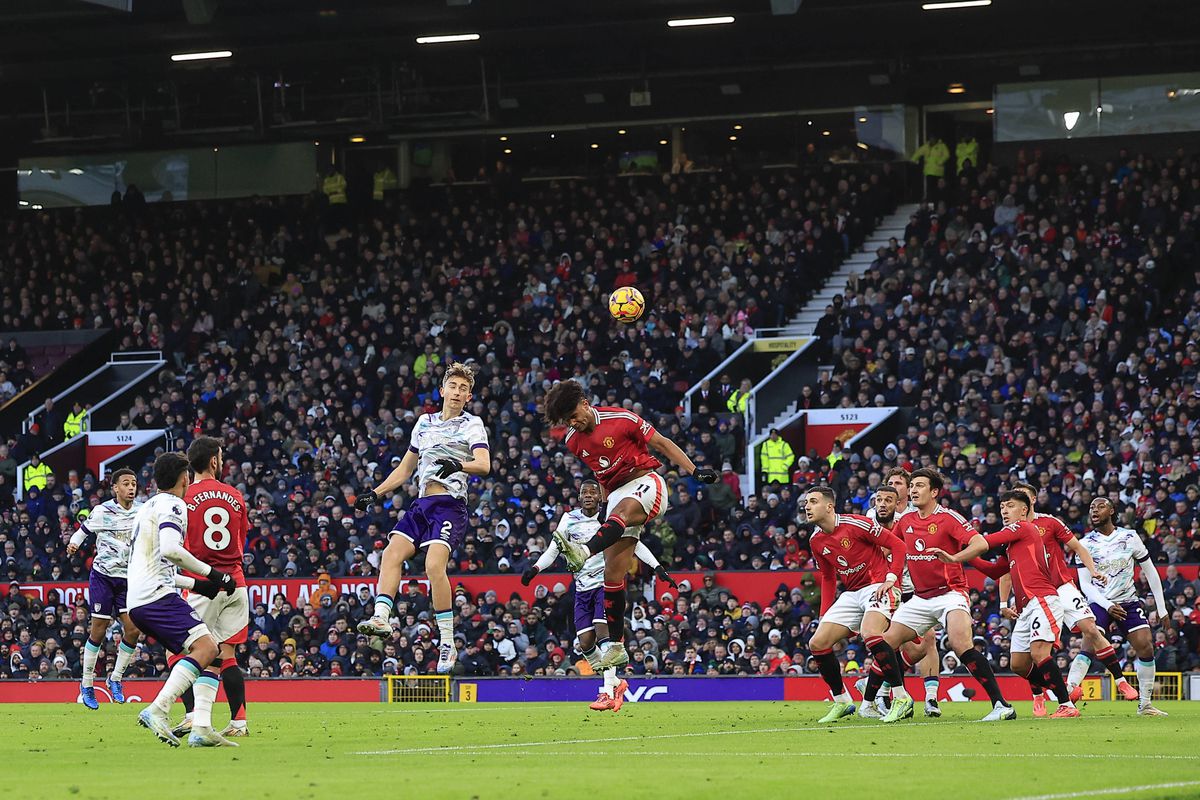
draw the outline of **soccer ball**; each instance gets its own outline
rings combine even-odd
[[[609,299],[609,310],[612,317],[618,322],[628,324],[637,321],[643,314],[645,310],[645,300],[639,289],[632,287],[621,287],[611,293]]]

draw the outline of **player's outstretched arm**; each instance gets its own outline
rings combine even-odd
[[[540,555],[535,564],[529,567],[522,573],[521,583],[527,587],[533,579],[538,574],[546,569],[554,563],[560,553],[557,543],[551,541],[546,550]]]
[[[389,494],[404,484],[412,475],[418,465],[418,452],[410,448],[402,459],[400,464],[378,485],[372,489],[364,492],[355,499],[355,507],[360,510],[365,510],[378,501],[380,497]]]
[[[71,537],[67,546],[67,551],[68,555],[74,555],[86,541],[88,534],[85,528],[81,525],[79,529],[75,531]]]
[[[1105,577],[1100,573],[1096,567],[1093,557],[1086,547],[1077,539],[1071,538],[1066,545],[1076,556],[1080,561],[1089,574],[1091,578],[1102,584],[1106,581]]]
[[[707,467],[697,468],[693,461],[673,442],[656,431],[647,444],[651,447],[667,456],[668,460],[686,474],[693,475],[704,484],[714,484],[719,477],[715,471]]]
[[[939,548],[931,548],[927,551],[937,556],[939,560],[945,563],[964,563],[983,554],[991,547],[1006,542],[1000,541],[995,541],[980,534],[973,534],[965,548],[956,554],[950,554]],[[994,537],[1001,534],[993,534]]]
[[[635,557],[650,567],[658,579],[677,589],[678,584],[645,544],[639,540],[635,546]]]

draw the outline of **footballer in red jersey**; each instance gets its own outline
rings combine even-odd
[[[235,656],[234,645],[246,642],[249,617],[249,604],[242,559],[248,527],[248,513],[244,497],[240,491],[220,481],[223,464],[223,447],[217,438],[202,436],[192,442],[187,455],[194,477],[184,496],[188,521],[184,547],[189,553],[233,577],[236,587],[232,593],[222,593],[211,599],[190,591],[186,598],[220,644],[221,677],[230,707],[231,721],[222,736],[247,736],[244,678]],[[175,730],[179,736],[189,729],[192,707],[190,691],[183,698],[188,715]]]
[[[1077,585],[1077,571],[1068,567],[1063,552],[1063,545],[1072,552],[1097,583],[1103,584],[1104,580],[1087,548],[1082,544],[1057,516],[1033,512],[1031,520],[1041,533],[1050,561],[1051,576],[1058,588],[1058,595],[1064,610],[1064,625],[1072,631],[1083,634],[1084,648],[1072,662],[1067,679],[1067,688],[1073,701],[1079,700],[1082,695],[1081,683],[1093,660],[1099,660],[1112,675],[1117,689],[1126,700],[1138,700],[1138,694],[1125,677],[1122,666],[1114,648],[1097,624],[1095,615]],[[1013,609],[1004,607],[1010,590],[1006,578],[1000,582],[1001,614],[1010,619],[1016,619]],[[1037,491],[1031,484],[1015,483],[1012,488],[1025,494],[1033,508],[1036,502]],[[1034,716],[1043,716],[1045,699],[1034,689]]]
[[[970,545],[984,544],[983,536],[972,529],[961,515],[940,505],[938,498],[944,486],[944,478],[935,469],[923,468],[912,472],[910,482],[910,501],[915,508],[902,516],[895,523],[892,533],[904,539],[907,551],[906,565],[913,583],[915,596],[896,610],[884,639],[895,649],[925,633],[937,623],[945,629],[950,647],[985,690],[994,705],[984,722],[1016,718],[1016,711],[1005,701],[990,664],[973,646],[973,631],[964,572],[960,563],[942,563],[931,550],[938,549],[955,554]],[[894,722],[902,717],[896,698],[908,697],[903,687],[893,686],[893,704],[883,722]]]
[[[1064,614],[1042,534],[1029,519],[1032,515],[1032,505],[1024,492],[1010,489],[1000,496],[1001,515],[1006,527],[1000,531],[973,541],[955,555],[936,548],[930,550],[942,563],[958,565],[968,561],[995,579],[1008,573],[1015,593],[1017,617],[1011,640],[1011,668],[1026,677],[1034,689],[1047,688],[1053,691],[1061,703],[1053,718],[1079,717],[1079,712],[1071,701],[1062,675],[1053,659],[1053,648],[1058,642]],[[1003,545],[1006,553],[997,563],[978,559],[986,550]]]
[[[810,649],[833,696],[833,706],[819,722],[832,722],[854,713],[855,708],[845,687],[839,661],[832,649],[836,643],[860,633],[885,677],[899,686],[902,677],[896,652],[885,642],[882,636],[899,602],[898,578],[891,563],[903,564],[906,553],[905,543],[878,524],[863,516],[837,514],[836,495],[832,489],[822,486],[809,491],[803,499],[807,520],[818,528],[809,540],[809,546],[822,577],[820,623],[810,642]],[[842,587],[841,593],[836,592],[839,582]]]
[[[605,604],[611,642],[600,661],[603,668],[624,666],[629,661],[624,645],[625,577],[631,565],[634,548],[645,524],[667,510],[667,485],[655,471],[662,464],[648,452],[651,447],[665,455],[683,474],[691,475],[704,484],[713,484],[720,478],[713,468],[697,466],[675,443],[659,434],[649,422],[626,409],[591,405],[578,381],[568,380],[557,382],[547,392],[544,402],[545,419],[551,427],[565,427],[564,446],[592,469],[607,495],[606,519],[592,540],[582,544],[556,532],[554,538],[572,571],[578,571],[591,555],[605,552]]]

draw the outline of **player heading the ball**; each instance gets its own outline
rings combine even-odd
[[[446,570],[451,555],[465,539],[468,520],[466,503],[468,475],[486,476],[492,467],[486,428],[480,418],[463,410],[472,398],[474,371],[464,363],[454,362],[448,366],[442,380],[443,407],[441,413],[421,415],[410,436],[410,447],[398,466],[380,485],[356,497],[355,508],[366,510],[417,474],[420,496],[408,508],[389,535],[389,542],[383,554],[373,616],[357,625],[358,632],[380,636],[391,634],[390,618],[402,575],[404,562],[414,556],[418,548],[426,549],[425,564],[439,636],[438,674],[449,674],[457,658],[453,637],[453,596]]]
[[[593,406],[586,397],[582,386],[571,379],[554,384],[547,392],[544,403],[546,423],[554,427],[566,426],[564,445],[590,467],[607,494],[606,519],[588,543],[575,542],[558,530],[553,537],[572,571],[578,571],[593,554],[605,552],[605,605],[610,637],[616,646],[609,648],[601,662],[601,668],[622,666],[629,661],[624,645],[625,578],[644,525],[666,511],[669,493],[664,480],[654,471],[662,465],[648,450],[652,447],[663,454],[683,472],[708,485],[717,482],[718,474],[710,467],[699,467],[673,442],[663,436],[647,421],[624,408]]]

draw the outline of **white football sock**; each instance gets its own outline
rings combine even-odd
[[[110,678],[112,681],[119,681],[123,680],[125,671],[132,659],[136,649],[123,641],[120,646]]]
[[[1069,687],[1080,686],[1091,664],[1091,659],[1082,653],[1075,657],[1070,666],[1067,678],[1067,683]]]
[[[83,651],[82,663],[83,667],[81,685],[86,688],[92,687],[94,683],[95,668],[99,653],[100,647],[100,643],[93,643],[90,638],[85,643]]]
[[[193,727],[206,728],[211,728],[211,718],[212,706],[217,694],[219,686],[219,676],[209,671],[205,671],[195,682],[192,688],[195,700],[193,720]]]
[[[177,662],[164,684],[162,689],[153,702],[154,706],[164,714],[169,714],[173,704],[188,688],[192,686],[200,675],[200,671],[196,662],[189,658],[185,658]]]
[[[1154,660],[1144,661],[1138,657],[1135,663],[1135,671],[1138,683],[1139,701],[1139,706],[1149,705],[1151,702],[1156,673],[1156,664]]]

